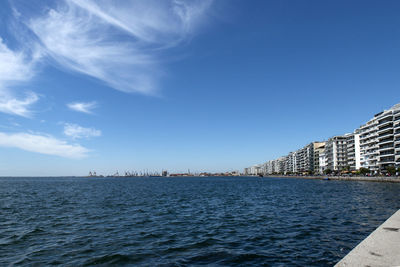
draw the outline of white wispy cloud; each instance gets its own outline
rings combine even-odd
[[[33,92],[27,92],[25,98],[18,98],[12,88],[15,86],[28,82],[34,75],[34,68],[35,64],[40,57],[40,54],[33,54],[29,56],[22,51],[14,51],[8,48],[0,37],[0,112],[26,117],[30,117],[32,114],[30,107],[40,99],[37,94]]]
[[[69,158],[83,158],[87,156],[89,150],[82,146],[78,144],[70,144],[65,141],[57,139],[51,136],[38,134],[26,133],[21,132],[19,133],[8,133],[0,132],[0,146],[7,147],[13,147],[28,151],[33,152],[44,154],[53,155]]]
[[[69,123],[65,123],[64,126],[64,133],[65,135],[73,138],[73,139],[84,138],[96,137],[101,136],[101,131],[93,128],[86,128],[76,124]]]
[[[17,98],[7,90],[2,91],[0,88],[0,111],[6,113],[14,115],[17,115],[25,117],[30,117],[32,116],[32,112],[29,108],[35,103],[38,101],[39,97],[35,93],[31,92],[29,92],[25,98],[21,99],[22,98]]]
[[[152,95],[157,89],[157,80],[160,75],[159,60],[160,51],[175,46],[187,38],[200,21],[212,2],[211,0],[184,1],[175,0],[165,1],[145,0],[147,1],[123,0],[112,1],[102,0],[95,1],[89,0],[66,0],[64,4],[50,10],[46,15],[37,17],[31,20],[28,25],[41,41],[47,51],[62,67],[91,76],[103,81],[110,86],[116,89],[127,92],[139,92]]]
[[[69,103],[68,102],[67,107],[72,110],[89,114],[91,114],[93,113],[92,110],[97,107],[97,103],[93,101],[94,102],[77,102]]]

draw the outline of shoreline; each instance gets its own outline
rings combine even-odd
[[[377,182],[396,183],[400,183],[400,177],[377,177],[357,176],[350,177],[332,176],[296,176],[276,175],[267,175],[260,178],[262,178],[266,177],[267,178],[285,178],[304,179],[308,179],[325,180],[329,179],[327,180],[344,181],[358,181]]]

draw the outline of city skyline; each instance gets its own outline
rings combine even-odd
[[[132,170],[144,170],[184,172],[188,169],[199,172],[220,172],[240,170],[257,162],[276,158],[313,141],[351,132],[379,112],[398,103],[400,48],[399,12],[400,4],[396,1],[343,1],[328,2],[310,1],[294,2],[288,1],[133,1],[44,1],[37,3],[18,0],[0,2],[0,16],[3,22],[0,26],[0,176],[85,175],[92,170],[107,174]]]
[[[291,152],[284,156],[245,168],[243,172],[245,175],[298,174],[318,175],[336,173],[335,174],[368,172],[373,175],[380,174],[389,174],[393,175],[400,172],[400,102],[395,105],[375,114],[372,118],[350,133],[345,133],[341,135],[336,135],[322,141],[313,141],[302,148]]]

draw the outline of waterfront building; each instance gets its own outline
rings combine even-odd
[[[295,173],[296,171],[296,152],[291,152],[285,157],[285,161],[284,172],[286,174],[291,173]]]
[[[285,158],[286,157],[281,157],[275,160],[274,169],[274,173],[281,174],[285,173],[284,172]]]
[[[251,166],[250,169],[250,175],[258,175],[262,174],[262,169],[263,171],[262,164],[258,164],[258,165]]]
[[[377,163],[378,149],[378,138],[377,131],[378,127],[377,126],[378,122],[376,118],[378,114],[377,115],[359,128],[360,138],[360,164],[362,168],[366,168],[375,173],[378,171]]]
[[[268,161],[260,166],[256,165],[245,169],[245,173],[257,174],[290,173],[322,173],[328,169],[335,171],[342,171],[344,170],[355,171],[361,168],[367,168],[373,173],[385,173],[391,167],[400,168],[400,103],[390,108],[379,113],[352,133],[343,135],[335,136],[324,142],[313,142],[296,151],[290,153],[286,156],[273,160]]]
[[[360,157],[361,167],[367,168],[374,173],[385,173],[388,167],[399,167],[399,156],[395,154],[399,151],[398,140],[400,129],[399,131],[400,111],[400,104],[397,104],[392,107],[377,114],[370,120],[359,128],[360,134]]]
[[[319,174],[324,174],[324,173],[327,168],[327,161],[325,146],[324,147],[323,151],[319,152],[319,168],[318,170]]]
[[[319,153],[323,151],[325,148],[325,142],[321,142],[317,141],[319,142],[313,142],[296,151],[296,161],[295,163],[296,167],[294,171],[294,172],[299,173],[311,173],[318,172],[319,168]]]
[[[394,140],[395,158],[395,164],[397,168],[400,168],[400,110],[398,106],[400,105],[398,103],[394,113],[394,120],[393,118],[394,124]]]
[[[396,165],[395,154],[395,146],[395,142],[399,143],[398,142],[399,131],[399,127],[398,123],[400,115],[400,104],[397,104],[389,109],[384,111],[376,116],[377,123],[378,145],[378,172],[386,172],[388,167],[396,167],[398,164],[398,161]]]
[[[296,173],[297,171],[297,161],[296,163],[297,156],[297,152],[296,151],[294,152],[290,152],[287,157],[286,162],[287,160],[287,163],[285,171],[287,173]]]
[[[326,169],[329,169],[333,171],[339,171],[343,170],[348,166],[347,163],[347,152],[346,137],[344,136],[335,136],[327,140],[325,149],[326,165]]]
[[[265,163],[266,167],[265,170],[266,174],[272,174],[273,172],[273,165],[274,165],[272,160],[269,161]]]
[[[322,163],[321,160],[321,156],[322,154],[325,155],[325,142],[314,142],[314,165],[313,172],[316,173],[322,174],[321,169],[321,165],[324,165],[323,161]]]
[[[313,171],[314,160],[313,149],[313,143],[311,143],[298,150],[296,154],[296,162],[297,172],[305,173],[311,171]]]
[[[360,137],[359,130],[357,130],[353,133],[345,135],[346,139],[347,155],[347,164],[350,170],[352,171],[359,170],[361,165],[360,160]]]

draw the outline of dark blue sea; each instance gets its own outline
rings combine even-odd
[[[0,178],[0,266],[14,265],[29,266],[57,265],[74,266],[201,266],[332,266],[400,207],[400,184],[385,183],[242,177],[188,177],[184,178]]]

